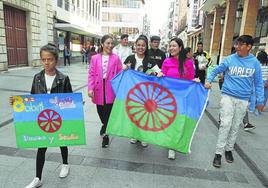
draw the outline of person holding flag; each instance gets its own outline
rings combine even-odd
[[[187,51],[184,49],[184,45],[183,42],[180,38],[174,37],[176,38],[172,38],[169,44],[169,49],[170,57],[164,60],[162,67],[162,71],[163,75],[164,76],[189,80],[194,80],[195,70],[193,62],[191,58],[187,58],[186,53],[187,55]],[[174,160],[175,158],[175,150],[173,150],[169,149],[168,154],[168,159],[170,159]]]
[[[103,136],[102,147],[104,148],[108,147],[109,143],[109,138],[107,134],[105,134],[108,122],[108,121],[115,97],[115,95],[112,89],[110,81],[122,70],[122,64],[118,56],[112,53],[112,51],[114,44],[112,36],[108,35],[104,35],[101,40],[101,46],[100,53],[96,55],[92,56],[88,73],[88,97],[92,98],[92,102],[97,105],[97,112],[102,123],[102,127],[99,134]]]
[[[33,81],[32,85],[31,94],[60,93],[72,93],[72,87],[70,82],[69,77],[63,74],[56,69],[56,66],[58,62],[59,53],[57,47],[53,44],[50,43],[40,48],[40,55],[41,61],[44,67],[44,69],[40,72],[35,75]],[[30,184],[24,188],[34,188],[42,186],[41,178],[44,165],[45,161],[45,155],[47,150],[46,146],[42,148],[38,148],[37,152],[36,161],[36,176]],[[63,162],[59,176],[61,178],[66,178],[69,173],[70,168],[68,164],[68,150],[67,146],[61,146],[60,148]],[[12,106],[14,102],[14,98],[10,97],[9,101]]]
[[[148,41],[145,37],[141,36],[140,36],[135,40],[136,53],[127,57],[124,63],[127,66],[124,66],[124,70],[127,70],[125,69],[130,68],[140,72],[143,72],[147,74],[151,74],[161,76],[161,71],[156,62],[151,59],[148,54]],[[137,141],[136,139],[130,139],[130,143],[134,144],[138,142]],[[143,147],[147,147],[149,145],[145,142],[141,142],[141,144]]]
[[[248,35],[241,35],[237,40],[235,45],[236,53],[228,56],[221,62],[219,66],[212,71],[205,84],[205,88],[210,89],[212,85],[210,84],[216,76],[221,73],[224,73],[224,81],[221,92],[222,94],[222,98],[220,102],[220,108],[221,120],[216,147],[215,156],[213,162],[213,166],[219,168],[221,167],[221,160],[222,154],[225,154],[225,158],[228,163],[232,163],[234,159],[232,154],[238,133],[240,125],[246,113],[248,102],[254,88],[255,92],[257,96],[256,109],[263,112],[264,94],[264,89],[261,70],[260,64],[257,59],[250,51],[254,43],[252,36]]]

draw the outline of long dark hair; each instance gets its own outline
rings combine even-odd
[[[100,48],[100,51],[98,52],[102,53],[103,51],[103,46],[102,46],[106,40],[110,38],[112,39],[114,38],[110,35],[107,34],[105,35],[101,38],[101,44],[102,44]]]
[[[148,40],[146,36],[140,36],[136,39],[135,43],[136,45],[139,40],[143,40],[144,41],[146,45],[146,49],[144,54],[145,54],[146,57],[148,54]]]
[[[181,51],[179,53],[179,58],[178,56],[179,62],[179,72],[181,75],[184,74],[184,65],[186,58],[186,50],[184,49],[184,45],[182,40],[180,38],[174,37],[176,38],[172,38],[170,41],[170,42],[174,41],[179,45],[177,46],[181,47]]]

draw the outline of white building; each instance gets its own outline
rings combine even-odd
[[[60,49],[62,49],[65,43],[73,52],[71,56],[80,55],[81,45],[97,45],[98,39],[102,37],[100,24],[101,22],[101,4],[102,4],[101,0],[52,0],[52,6],[54,17],[55,22],[54,27],[54,41],[59,44]]]
[[[135,38],[135,36],[142,32],[143,24],[143,18],[145,14],[144,6],[145,2],[144,0],[124,0],[120,1],[114,0],[102,0],[102,10],[101,8],[102,16],[102,22],[101,20],[102,32],[104,34],[112,34],[116,36],[120,36],[122,34],[128,34],[130,35],[129,39]]]

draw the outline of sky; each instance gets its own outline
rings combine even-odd
[[[167,21],[168,9],[170,4],[170,0],[145,0],[146,13],[148,14],[148,17],[151,22],[151,31],[150,31],[152,35],[158,35],[158,30],[161,29],[161,28],[165,21]]]

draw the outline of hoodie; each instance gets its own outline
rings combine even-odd
[[[224,82],[222,88],[222,93],[239,99],[245,100],[249,100],[252,93],[253,83],[255,86],[255,90],[257,98],[256,105],[263,105],[264,99],[264,89],[260,64],[256,57],[251,54],[245,57],[240,57],[236,53],[226,57],[222,62],[217,68],[213,70],[208,78],[208,82],[212,82],[217,75],[217,74],[224,73]]]

